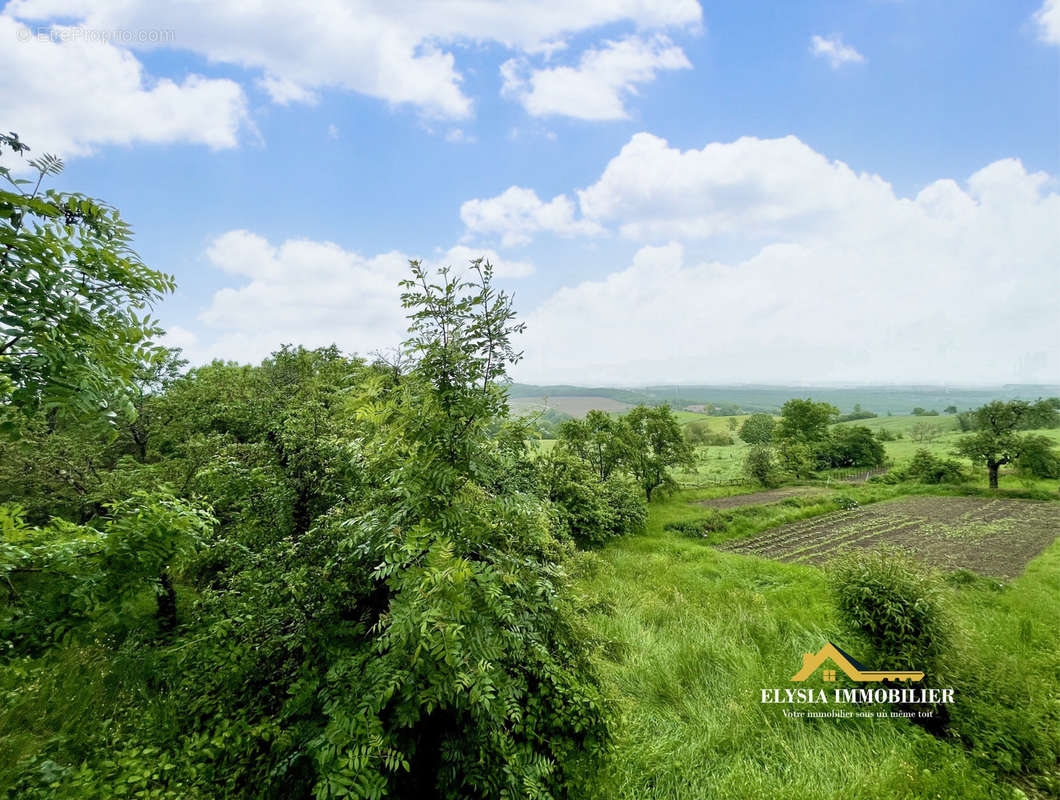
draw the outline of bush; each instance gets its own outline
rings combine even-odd
[[[831,586],[839,609],[846,624],[866,639],[872,650],[874,669],[919,670],[925,672],[925,683],[937,684],[949,638],[948,626],[940,606],[938,581],[900,551],[883,549],[867,551],[855,550],[837,559],[831,566]]]
[[[752,447],[745,458],[743,468],[745,475],[754,480],[764,487],[768,487],[776,485],[778,481],[778,470],[773,458],[772,452],[768,447],[757,445]]]
[[[904,470],[904,478],[926,484],[959,483],[966,479],[961,463],[952,459],[942,459],[932,454],[927,449],[919,449],[910,463]]]
[[[647,505],[636,482],[625,474],[613,473],[602,485],[603,502],[610,513],[609,528],[611,536],[615,537],[642,532],[647,518]]]
[[[614,473],[605,481],[600,480],[588,463],[576,457],[562,453],[551,453],[538,461],[540,494],[550,501],[561,528],[579,547],[594,547],[611,538],[639,531],[643,528],[647,513],[645,501],[638,485],[625,475]]]
[[[729,521],[728,517],[720,511],[711,509],[709,515],[693,520],[683,520],[666,523],[663,529],[673,531],[692,538],[704,538],[713,533],[725,531]]]
[[[1045,436],[1038,435],[1026,437],[1023,451],[1016,464],[1021,474],[1031,477],[1049,479],[1060,478],[1060,455],[1057,451],[1052,440]]]

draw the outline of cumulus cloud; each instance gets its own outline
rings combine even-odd
[[[495,276],[499,278],[520,278],[530,276],[536,271],[533,263],[523,260],[515,260],[503,257],[494,250],[486,248],[474,248],[464,245],[457,245],[452,247],[435,260],[441,266],[449,266],[459,269],[467,268],[472,261],[480,258],[490,263],[493,268]]]
[[[550,52],[562,47],[566,37],[604,25],[631,22],[640,29],[651,30],[698,25],[702,13],[697,0],[618,0],[614,2],[569,3],[564,0],[514,0],[510,2],[468,2],[449,0],[427,3],[397,3],[375,0],[320,0],[309,10],[297,4],[277,0],[249,3],[233,0],[204,3],[156,3],[149,0],[11,0],[4,13],[25,20],[72,20],[94,29],[163,29],[175,31],[175,41],[162,45],[193,51],[212,61],[261,71],[264,88],[277,103],[312,102],[318,90],[333,88],[355,91],[396,104],[409,104],[428,114],[451,118],[467,117],[472,111],[472,100],[465,94],[452,49],[458,43],[494,42],[525,53]],[[151,41],[136,46],[156,46]]]
[[[845,64],[852,63],[861,63],[865,61],[864,57],[853,47],[842,42],[841,36],[836,35],[826,38],[819,35],[814,35],[811,40],[810,50],[814,55],[827,59],[834,70]]]
[[[500,235],[502,245],[507,247],[528,243],[534,234],[546,232],[567,236],[580,235],[596,235],[602,232],[600,225],[592,221],[575,219],[575,206],[570,198],[562,194],[555,197],[547,203],[542,202],[534,190],[513,186],[498,196],[486,199],[473,199],[461,204],[460,215],[469,232],[486,236]]]
[[[536,382],[784,382],[827,381],[1004,382],[1055,381],[1060,372],[1060,326],[1053,308],[1060,289],[1055,253],[1060,252],[1060,200],[1054,178],[1030,172],[1015,158],[994,162],[970,176],[963,186],[950,178],[934,182],[911,198],[898,197],[880,177],[855,175],[845,165],[803,153],[777,181],[766,180],[761,165],[773,163],[775,142],[742,140],[723,170],[700,173],[700,182],[726,188],[722,201],[706,188],[687,192],[688,209],[679,204],[680,192],[658,194],[646,186],[631,204],[620,195],[608,209],[620,221],[624,213],[652,219],[657,232],[691,232],[690,240],[722,234],[757,238],[766,230],[776,234],[748,258],[734,263],[689,259],[681,241],[641,247],[628,267],[604,278],[561,289],[527,317],[528,329],[520,346],[528,354],[516,377]],[[800,153],[805,144],[780,140],[785,152]],[[644,196],[658,198],[660,206],[647,216]],[[649,182],[663,186],[673,177],[666,171]],[[664,210],[676,220],[666,225]]]
[[[401,305],[399,281],[409,276],[408,255],[395,251],[367,257],[326,241],[290,239],[277,245],[248,230],[233,230],[212,240],[205,254],[212,265],[233,278],[241,279],[240,285],[219,289],[199,318],[213,338],[209,342],[180,326],[169,329],[166,344],[186,348],[186,356],[196,364],[212,358],[256,362],[285,343],[316,347],[334,343],[347,352],[365,354],[394,347],[406,337],[407,321]],[[534,272],[530,262],[503,259],[493,251],[457,245],[425,263],[467,269],[472,258],[484,257],[491,261],[499,278],[518,278]]]
[[[1034,15],[1034,19],[1037,25],[1040,39],[1046,43],[1060,45],[1060,0],[1044,0],[1043,4]]]
[[[511,60],[502,64],[503,94],[516,98],[532,116],[562,115],[585,120],[612,120],[628,118],[629,114],[625,106],[626,97],[637,93],[636,85],[653,81],[659,71],[692,68],[681,47],[675,45],[665,36],[657,35],[650,38],[631,36],[618,41],[608,41],[598,48],[590,48],[583,53],[577,66],[563,66],[530,70],[525,59]]]
[[[670,147],[664,139],[647,133],[637,133],[608,164],[597,183],[577,192],[582,217],[589,222],[618,225],[624,237],[644,241],[709,237],[722,233],[734,233],[747,238],[776,237],[790,230],[829,229],[837,217],[846,213],[852,201],[872,203],[892,197],[889,185],[876,175],[857,174],[842,162],[830,161],[792,135],[778,139],[741,138],[731,143],[712,143],[699,150],[683,151]]]
[[[346,351],[364,353],[393,345],[401,340],[406,327],[400,303],[399,281],[408,275],[407,257],[395,251],[368,258],[346,250],[334,243],[292,239],[275,246],[260,235],[236,229],[214,239],[206,253],[212,265],[233,277],[248,279],[241,286],[224,288],[214,294],[211,304],[198,317],[217,336],[211,345],[199,345],[202,354],[241,361],[257,361],[287,342],[316,348],[334,343]]]
[[[219,149],[237,146],[240,127],[247,122],[245,95],[234,81],[190,75],[179,81],[149,78],[133,54],[104,40],[62,36],[71,29],[53,25],[50,35],[38,37],[33,29],[5,15],[0,17],[0,103],[9,122],[36,153],[48,151],[68,157],[88,154],[98,145],[116,144],[189,142]]]
[[[699,150],[681,151],[655,135],[638,132],[613,158],[595,183],[576,192],[577,208],[565,193],[544,204],[532,189],[514,186],[492,198],[466,201],[460,211],[469,235],[500,235],[502,245],[525,244],[536,234],[546,232],[567,235],[599,235],[614,226],[626,238],[648,243],[677,239],[704,239],[724,233],[754,240],[782,236],[788,231],[833,230],[836,218],[848,214],[853,198],[862,204],[886,202],[894,197],[890,186],[879,176],[858,174],[842,162],[831,161],[793,136],[765,140],[747,136],[730,143],[712,143]]]

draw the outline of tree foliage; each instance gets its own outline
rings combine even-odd
[[[142,364],[150,360],[158,349],[150,340],[162,331],[146,312],[150,305],[175,286],[170,277],[145,266],[131,248],[131,230],[115,209],[83,195],[42,189],[43,180],[62,171],[62,160],[46,154],[26,164],[37,173],[35,180],[14,177],[8,167],[0,167],[0,176],[9,188],[0,190],[0,424],[11,434],[19,425],[14,410],[30,415],[42,409],[53,414],[101,415],[111,419],[135,416],[125,388]],[[24,159],[29,149],[15,134],[0,135],[0,148]]]
[[[975,433],[961,438],[956,445],[956,452],[973,460],[986,463],[990,488],[998,488],[1000,467],[1015,462],[1025,450],[1029,440],[1027,436],[1019,433],[1027,425],[1027,418],[1031,411],[1031,404],[1024,401],[995,401],[981,407],[974,412]]]
[[[676,466],[693,466],[692,448],[686,440],[676,419],[668,405],[653,407],[638,405],[623,418],[632,434],[633,447],[628,463],[629,472],[639,481],[650,503],[653,493],[660,490],[665,491],[676,486],[669,469]]]
[[[2,516],[5,543],[0,564],[15,591],[3,598],[4,630],[23,654],[62,645],[65,630],[101,636],[149,672],[155,690],[143,685],[103,712],[110,721],[72,741],[53,739],[19,766],[19,797],[382,797],[559,797],[594,765],[608,744],[607,714],[566,589],[564,565],[576,539],[587,545],[642,525],[645,505],[629,478],[616,473],[601,481],[593,468],[570,455],[539,463],[526,451],[526,426],[507,421],[504,370],[518,358],[510,339],[519,330],[508,297],[494,289],[489,265],[475,264],[468,281],[443,270],[436,278],[415,262],[403,298],[410,317],[409,359],[398,367],[343,357],[335,348],[285,348],[256,368],[216,363],[145,383],[137,430],[120,427],[102,440],[98,480],[88,493],[99,504],[69,507],[82,521],[55,521],[39,532],[9,505]],[[102,437],[98,428],[77,428],[74,421],[39,436]],[[136,625],[133,609],[150,597],[152,626]]]
[[[772,415],[759,413],[748,417],[739,429],[739,436],[745,442],[752,445],[768,445],[772,443],[776,424]]]

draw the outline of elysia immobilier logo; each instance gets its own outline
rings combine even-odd
[[[832,665],[822,670],[822,679],[826,682],[836,682],[838,672],[857,683],[897,682],[908,684],[903,689],[896,686],[873,688],[835,688],[830,694],[823,689],[804,688],[786,689],[762,689],[761,703],[842,703],[865,704],[881,703],[902,704],[936,704],[953,702],[954,689],[912,687],[924,678],[924,672],[917,670],[876,670],[865,667],[833,643],[829,642],[815,654],[804,653],[802,667],[790,680],[794,683],[802,683],[828,663]],[[914,716],[914,712],[892,712],[888,714],[862,712],[861,716]],[[812,716],[855,716],[851,713],[833,712],[826,713],[811,712]],[[930,712],[915,712],[920,716],[931,716]]]
[[[851,679],[858,682],[874,682],[890,680],[919,682],[925,675],[920,671],[890,671],[868,670],[830,641],[815,654],[803,654],[803,668],[791,678],[792,682],[803,682],[820,667],[825,661],[830,659]],[[835,681],[837,672],[833,669],[825,669],[823,676],[824,681]]]

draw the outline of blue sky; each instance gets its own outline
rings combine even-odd
[[[407,4],[321,2],[312,15],[286,4],[101,2],[25,0],[4,5],[0,33],[14,42],[0,49],[0,127],[18,131],[32,147],[67,156],[59,187],[98,196],[119,207],[137,231],[137,249],[148,263],[175,275],[181,288],[157,312],[192,359],[257,360],[285,340],[366,352],[401,340],[395,285],[409,256],[436,262],[489,253],[529,324],[518,379],[607,383],[769,381],[955,382],[1060,381],[1059,326],[1048,298],[1059,296],[1060,2],[849,0],[842,2],[660,2]]]

